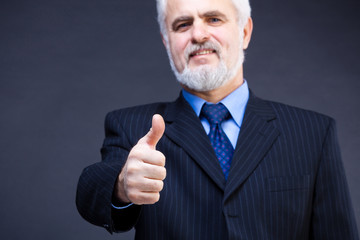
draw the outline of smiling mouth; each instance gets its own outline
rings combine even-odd
[[[190,58],[196,56],[205,55],[209,54],[216,53],[216,51],[211,49],[203,49],[205,50],[200,50],[193,52],[190,54]]]

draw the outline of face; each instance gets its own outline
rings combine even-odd
[[[164,41],[168,51],[173,69],[180,82],[183,73],[193,79],[187,79],[192,81],[196,75],[202,75],[203,78],[214,78],[215,83],[221,77],[229,78],[235,75],[243,60],[243,33],[239,27],[238,23],[237,12],[231,0],[168,0],[167,4],[165,21],[167,33],[167,37]],[[213,84],[209,88],[218,87],[219,84]],[[210,89],[194,89],[197,90],[212,90]],[[199,80],[207,82],[208,79]],[[189,88],[195,88],[194,86]]]

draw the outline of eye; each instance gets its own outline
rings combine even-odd
[[[210,18],[209,21],[214,23],[222,21],[218,18],[212,17],[214,18]]]
[[[192,24],[189,22],[185,22],[178,24],[175,29],[175,31],[181,31],[186,29]]]

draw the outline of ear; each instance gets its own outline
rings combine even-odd
[[[243,30],[244,32],[243,47],[244,50],[247,49],[250,42],[253,28],[253,22],[251,17],[249,17],[245,26],[244,25],[244,30]]]
[[[167,47],[167,43],[163,34],[161,33],[160,33],[163,44],[165,47],[166,49]]]

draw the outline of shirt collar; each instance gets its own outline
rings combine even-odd
[[[226,106],[235,122],[240,128],[243,117],[245,110],[246,105],[249,98],[249,91],[247,82],[244,78],[244,83],[239,87],[232,92],[222,100],[220,102]],[[185,99],[191,106],[199,118],[201,112],[202,106],[206,101],[203,99],[190,93],[183,89],[182,92]]]

